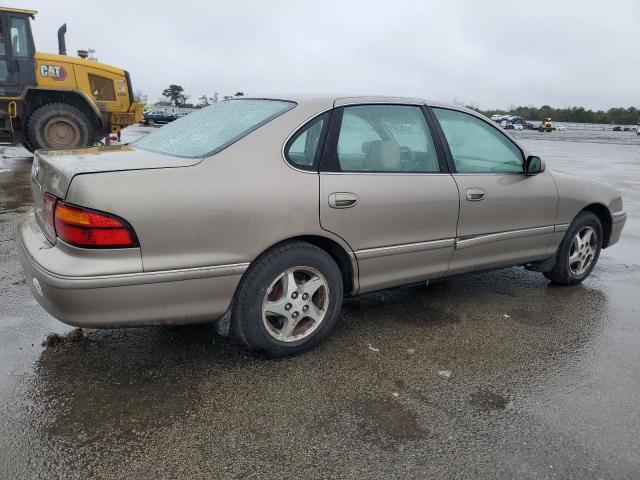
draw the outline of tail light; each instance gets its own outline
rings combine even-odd
[[[54,215],[54,211],[57,199],[58,198],[49,193],[45,193],[43,200],[44,213],[47,226],[50,228],[51,232],[55,233]]]
[[[47,223],[61,240],[73,246],[84,248],[128,248],[140,246],[133,228],[124,220],[114,215],[66,203],[49,194],[45,194],[44,201],[45,216]]]

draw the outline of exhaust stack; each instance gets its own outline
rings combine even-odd
[[[66,23],[65,22],[58,30],[58,38],[59,54],[61,55],[65,55],[67,54],[66,47],[65,36],[67,29]]]

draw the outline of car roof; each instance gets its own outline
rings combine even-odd
[[[293,101],[300,105],[305,104],[325,104],[327,107],[344,105],[356,103],[360,104],[373,103],[425,104],[433,106],[439,106],[464,110],[464,107],[460,107],[451,103],[416,97],[390,96],[382,95],[365,95],[343,94],[270,94],[268,95],[255,95],[240,98],[264,99]]]

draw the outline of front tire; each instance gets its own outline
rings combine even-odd
[[[52,103],[41,106],[32,113],[27,123],[27,136],[26,140],[28,150],[33,151],[38,149],[53,150],[61,150],[93,146],[93,142],[96,135],[95,129],[85,114],[79,109],[71,105],[63,103]]]
[[[552,270],[543,274],[554,283],[560,285],[572,285],[580,283],[587,278],[597,263],[602,247],[603,231],[601,222],[595,214],[583,210],[574,220],[567,231],[561,243],[556,256],[556,264]]]
[[[259,351],[270,357],[282,357],[296,355],[311,349],[326,337],[336,322],[341,308],[343,296],[343,285],[341,272],[332,257],[319,248],[304,242],[288,242],[267,252],[253,263],[245,274],[236,295],[232,331],[249,349]]]

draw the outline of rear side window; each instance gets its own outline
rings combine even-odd
[[[319,147],[324,137],[330,115],[330,113],[326,112],[313,120],[300,129],[289,141],[285,151],[285,155],[288,161],[296,167],[307,170],[312,170],[317,163],[319,152]]]
[[[416,106],[394,105],[345,106],[337,144],[337,157],[340,170],[354,172],[439,172],[439,164],[432,137],[421,108]]]
[[[175,156],[193,158],[210,156],[220,151],[241,138],[285,112],[295,107],[295,103],[286,101],[258,99],[237,99],[219,102],[189,114],[145,136],[133,143],[136,148]]]

